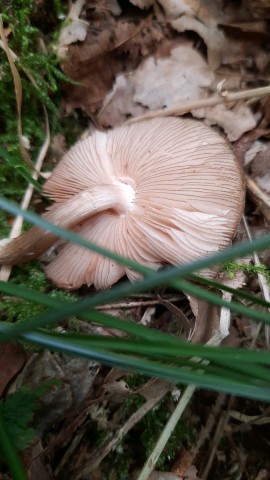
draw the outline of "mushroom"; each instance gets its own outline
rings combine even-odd
[[[86,239],[149,267],[157,269],[166,264],[182,264],[214,253],[230,245],[240,221],[244,203],[244,181],[242,171],[225,139],[209,127],[195,120],[170,117],[147,120],[123,126],[107,132],[97,132],[76,144],[61,160],[44,186],[44,191],[54,202],[53,206],[44,214],[44,218],[63,227],[71,229]],[[46,274],[58,286],[67,289],[75,289],[84,284],[93,285],[98,289],[109,287],[126,274],[130,280],[135,281],[140,276],[130,269],[94,252],[66,241],[60,247],[57,255],[46,268]],[[0,247],[0,264],[18,264],[40,255],[58,240],[55,236],[34,226],[28,232]],[[204,272],[208,276],[214,273]]]

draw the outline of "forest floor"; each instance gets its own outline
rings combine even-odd
[[[49,173],[78,138],[86,138],[94,129],[105,130],[119,126],[135,117],[146,115],[156,117],[171,114],[203,121],[226,138],[245,172],[247,193],[244,222],[239,226],[235,242],[269,233],[270,211],[270,56],[270,6],[263,0],[234,1],[214,0],[76,0],[73,4],[59,1],[36,0],[24,2],[9,0],[4,3],[0,58],[0,122],[4,125],[0,153],[0,188],[5,197],[29,207],[41,214],[48,203],[29,181],[29,164],[36,158],[35,171]],[[14,407],[9,407],[17,426],[13,431],[29,480],[124,480],[149,478],[139,474],[173,412],[184,387],[117,368],[110,368],[89,360],[15,343],[0,345],[0,416],[9,393],[22,392]],[[190,392],[190,399],[159,457],[149,480],[270,480],[270,406],[262,401],[198,389]],[[103,306],[102,311],[170,334],[186,336],[185,325],[210,324],[220,316],[220,310],[170,288],[159,288]],[[269,302],[270,272],[270,250],[265,250],[259,258],[247,257],[240,262],[230,262],[223,273],[229,287],[242,289]],[[70,294],[56,288],[46,278],[38,260],[29,265],[11,268],[1,267],[0,280],[26,285],[59,300],[73,300],[95,290],[84,286]],[[268,351],[269,332],[248,318],[232,312],[230,332],[223,345]],[[17,322],[42,311],[40,306],[3,295],[0,300],[0,320]],[[73,318],[60,324],[64,330],[91,333],[86,322]],[[14,218],[1,211],[1,237],[8,237]],[[114,337],[123,335],[108,327],[94,326],[96,334]],[[9,69],[7,51],[18,64],[19,78]],[[37,390],[45,379],[54,382],[56,387],[47,392]],[[16,237],[25,226],[18,217],[12,235]],[[3,461],[0,479],[12,479]],[[18,415],[24,418],[21,427],[15,412],[18,404]],[[21,115],[18,109],[20,93],[23,97]]]

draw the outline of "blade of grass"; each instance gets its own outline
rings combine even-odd
[[[270,247],[270,233],[260,238],[255,239],[252,243],[248,241],[235,245],[220,252],[214,255],[206,257],[178,267],[171,267],[154,273],[155,282],[151,275],[151,286],[156,286],[165,282],[189,275],[195,271],[224,263],[246,255],[255,251],[260,251]],[[142,274],[148,274],[153,272],[149,269],[135,262],[130,260],[97,245],[87,241],[78,235],[68,230],[62,229],[61,227],[54,225],[35,214],[31,212],[22,210],[14,203],[0,197],[0,207],[12,214],[17,215],[21,215],[28,221],[44,229],[53,232],[55,235],[85,247],[125,265]],[[149,278],[139,282],[143,288],[148,288]],[[144,281],[147,286],[144,287]]]
[[[135,337],[154,342],[159,345],[159,349],[162,345],[167,347],[174,355],[178,355],[180,351],[188,356],[196,355],[205,358],[215,360],[216,350],[219,352],[219,359],[229,360],[237,362],[242,361],[246,363],[250,360],[251,363],[257,361],[263,363],[269,362],[270,352],[251,352],[243,350],[238,350],[226,348],[226,349],[196,345],[190,344],[174,336],[152,329],[146,327],[127,320],[122,320],[99,311],[95,310],[90,310],[80,316],[86,320],[101,324],[127,333]],[[66,303],[58,300],[50,296],[41,293],[37,291],[28,290],[22,287],[10,283],[0,282],[0,289],[6,293],[30,301],[60,310]],[[18,327],[6,323],[2,324],[0,321],[0,330],[4,332],[9,328],[16,331]],[[38,327],[34,319],[33,324],[34,330]],[[67,308],[73,305],[70,301]],[[118,341],[116,338],[111,341]],[[4,324],[4,330],[1,328]]]
[[[32,221],[42,228],[47,228],[53,231],[55,234],[80,244],[97,252],[103,254],[132,268],[139,272],[148,275],[145,279],[132,285],[126,284],[122,285],[104,293],[94,296],[94,302],[90,301],[86,308],[92,307],[106,302],[115,300],[132,293],[141,291],[146,288],[151,288],[165,281],[179,289],[179,283],[175,283],[175,278],[193,273],[192,271],[210,266],[214,262],[219,262],[221,258],[228,260],[228,254],[232,259],[232,254],[241,252],[243,254],[255,248],[260,248],[267,246],[270,240],[270,235],[266,235],[263,239],[256,239],[252,246],[249,241],[246,244],[238,245],[213,256],[198,260],[190,264],[177,267],[168,268],[158,272],[154,272],[130,260],[124,258],[101,247],[96,246],[73,233],[51,224],[43,219],[32,213],[23,211],[15,205],[3,199],[0,199],[0,206],[7,209],[12,213],[21,213],[27,220]],[[231,309],[235,308],[235,312],[247,315],[246,307],[238,305],[233,302],[227,302],[216,296],[217,304],[225,306]],[[268,322],[268,316],[252,310],[249,314],[250,318],[260,321]],[[209,292],[205,292],[205,297],[208,296],[209,301],[213,302],[215,298],[213,293],[211,293],[211,301]],[[62,318],[60,312],[55,317],[47,320],[49,321],[56,321]],[[77,314],[82,312],[84,307],[84,302],[80,302],[80,312],[77,309]],[[63,312],[63,316],[67,316],[68,312]]]
[[[137,342],[133,340],[87,335],[89,336],[65,334],[65,341],[73,345],[82,346],[95,349],[109,350],[115,353],[123,353],[129,355],[142,356],[154,360],[162,360],[181,366],[194,368],[197,364],[197,358],[190,358],[184,351],[181,355],[181,347],[173,347],[163,343],[150,342],[144,341]],[[245,362],[226,361],[219,358],[217,348],[216,357],[211,360],[212,363],[204,366],[204,370],[213,374],[221,376],[238,381],[244,376],[246,381],[252,376],[257,380],[261,379],[269,382],[269,369],[258,366],[251,361]],[[265,363],[270,364],[270,355],[265,355]],[[50,338],[60,338],[60,334],[50,334]],[[209,359],[205,355],[203,359]]]
[[[176,342],[168,344],[166,338],[164,342],[153,340],[152,342],[144,340],[140,340],[125,338],[106,337],[97,335],[82,335],[68,334],[66,333],[64,337],[66,342],[70,341],[73,345],[77,344],[95,348],[115,350],[115,351],[136,354],[161,356],[162,354],[166,355],[166,361],[175,361],[179,358],[189,359],[192,356],[197,358],[197,356],[204,359],[229,365],[229,362],[235,365],[235,368],[242,368],[236,364],[242,364],[245,366],[258,363],[270,365],[270,352],[264,351],[257,351],[239,350],[230,348],[203,346],[186,343],[179,341],[176,337]],[[29,333],[37,333],[49,335],[52,338],[62,338],[62,334],[50,333],[42,331]],[[4,323],[4,329],[6,324]],[[269,373],[268,377],[270,381]]]
[[[98,323],[108,327],[120,330],[136,337],[152,340],[159,339],[165,341],[174,340],[174,337],[162,332],[152,329],[146,327],[127,320],[122,320],[104,313],[97,310],[89,310],[80,315],[81,318],[88,321]],[[0,291],[9,295],[27,300],[28,301],[56,309],[60,310],[64,307],[68,308],[75,303],[60,301],[48,295],[38,292],[40,291],[30,290],[20,286],[0,281]],[[38,325],[35,319],[33,319],[29,329],[36,329]],[[0,323],[0,333],[1,331],[1,321]],[[23,321],[21,325],[25,326]]]
[[[261,306],[268,308],[270,308],[270,303],[263,299],[256,296],[250,294],[245,291],[232,288],[226,285],[224,285],[215,281],[202,277],[198,275],[193,274],[188,277],[188,279],[189,279],[199,283],[205,285],[212,287],[216,289],[228,292],[237,297],[244,299]]]
[[[4,459],[9,468],[12,475],[13,480],[28,480],[22,464],[19,456],[13,446],[6,429],[1,413],[0,414],[0,449],[2,453]]]
[[[228,308],[228,309],[257,321],[269,324],[270,322],[270,314],[254,310],[253,308],[247,307],[234,301],[228,302],[218,295],[208,290],[206,290],[183,279],[177,281],[178,286],[181,290],[186,292],[196,297],[197,298],[202,299],[210,303],[215,304],[219,306],[224,306]]]
[[[199,260],[189,264],[178,267],[172,267],[156,272],[152,272],[151,270],[132,261],[124,258],[101,247],[92,244],[72,232],[63,229],[50,223],[30,212],[25,212],[12,203],[0,198],[0,206],[7,209],[12,213],[21,213],[27,220],[32,221],[42,228],[47,228],[53,231],[55,234],[86,247],[92,249],[98,253],[103,254],[132,268],[140,273],[147,275],[145,279],[132,285],[128,284],[121,285],[111,290],[95,296],[93,302],[91,299],[89,304],[85,304],[86,308],[97,306],[121,298],[130,294],[154,287],[161,283],[166,282],[179,289],[179,283],[175,283],[175,278],[187,275],[200,268],[204,268],[209,266],[216,262],[220,263],[221,258],[227,260],[241,251],[242,255],[255,248],[262,248],[268,245],[270,240],[270,235],[267,235],[261,239],[256,239],[252,246],[249,241],[244,244],[235,246],[216,255]],[[226,306],[232,310],[235,308],[235,311],[244,315],[248,314],[244,307],[233,302],[227,302],[217,296],[216,299],[218,305]],[[248,315],[255,320],[267,322],[269,318],[259,312],[252,311]],[[56,321],[61,318],[60,312],[56,318],[47,321]],[[81,302],[79,313],[83,311],[83,302]],[[210,301],[214,302],[215,297],[211,293],[212,297]],[[63,316],[67,316],[69,312],[63,312]]]
[[[206,374],[202,374],[200,370],[196,371],[187,370],[144,359],[133,358],[129,356],[121,354],[117,354],[87,347],[84,345],[71,345],[65,338],[65,334],[56,338],[50,335],[38,332],[24,333],[22,337],[25,341],[39,345],[50,349],[80,356],[103,363],[103,364],[126,369],[133,372],[161,378],[178,383],[188,384],[193,383],[202,388],[220,391],[249,398],[253,398],[269,401],[270,397],[270,382],[261,382],[261,386],[253,385],[250,378],[247,383],[241,383]]]
[[[239,377],[238,381],[234,381],[230,378],[222,378],[219,370],[218,374],[212,375],[206,373],[202,374],[201,367],[197,372],[169,365],[165,365],[159,362],[155,362],[151,360],[136,358],[106,350],[97,349],[88,343],[83,336],[80,342],[71,342],[67,335],[48,334],[41,332],[29,332],[21,336],[24,340],[51,349],[81,356],[94,360],[99,361],[107,365],[122,367],[134,372],[152,376],[157,376],[171,381],[180,382],[185,384],[194,383],[200,387],[215,390],[229,392],[237,395],[251,397],[256,395],[256,398],[267,399],[266,390],[270,394],[270,380],[268,375],[266,382],[259,382],[257,378],[252,379],[247,369],[247,381],[245,382]],[[245,391],[241,391],[244,387]]]
[[[115,338],[90,335],[73,335],[65,334],[66,341],[69,337],[71,344],[83,346],[109,350],[118,353],[122,353],[136,355],[140,355],[157,360],[161,360],[163,355],[163,361],[174,363],[183,366],[196,366],[197,358],[192,358],[185,352],[184,345],[172,346],[167,343],[143,341],[137,341],[124,338],[119,339]],[[254,360],[255,354],[252,362],[247,354],[248,361],[242,362],[236,362],[227,355],[228,359],[220,358],[218,347],[216,350],[216,356],[213,356],[211,360],[212,363],[204,367],[207,371],[216,372],[224,378],[224,374],[219,367],[226,368],[225,372],[230,379],[233,372],[238,372],[245,375],[247,379],[252,375],[255,378],[269,381],[269,369],[257,366]],[[259,363],[270,364],[270,356],[268,352],[264,352],[264,361]],[[209,360],[209,356],[203,355],[203,358]],[[55,338],[60,336],[54,333]]]
[[[45,313],[33,318],[27,319],[19,324],[13,329],[4,333],[0,330],[0,342],[8,341],[12,338],[14,339],[23,332],[49,324],[55,323],[65,318],[69,318],[72,316],[80,316],[90,309],[107,302],[108,298],[112,301],[125,297],[130,293],[130,288],[135,289],[140,293],[142,283],[145,285],[145,281],[150,279],[150,286],[152,278],[155,284],[155,275],[158,275],[158,272],[148,277],[142,282],[139,282],[131,286],[127,283],[122,284],[106,292],[97,294],[78,302],[70,303],[63,305],[61,309],[45,311]],[[220,306],[224,306],[235,312],[261,322],[270,323],[270,316],[268,313],[260,312],[240,304],[234,301],[229,302],[225,300],[218,295],[181,279],[173,282],[173,286],[194,296],[205,300]]]
[[[95,309],[79,315],[86,320],[103,324],[109,327],[121,330],[136,336],[142,336],[142,338],[148,338],[151,340],[162,338],[163,339],[165,334],[152,329],[150,330],[141,325],[112,317],[96,310]],[[77,304],[73,302],[61,302],[47,295],[41,293],[37,291],[29,290],[23,287],[0,281],[0,291],[7,293],[7,294],[22,298],[26,300],[59,310],[60,312],[63,307],[70,313],[72,307]],[[47,319],[40,322],[39,317],[35,317],[30,320],[26,320],[16,327],[13,334],[18,333],[18,326],[20,332],[35,329],[39,326],[46,325]],[[224,304],[224,300],[215,295],[214,300]],[[249,315],[250,311],[248,307],[243,307],[246,315]],[[167,335],[167,341],[174,338],[171,336]],[[264,319],[265,315],[266,314],[260,312]],[[185,285],[186,289],[190,287]],[[195,293],[198,293],[197,288]],[[0,326],[0,333],[1,331],[1,324]]]

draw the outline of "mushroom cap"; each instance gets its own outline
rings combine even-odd
[[[44,190],[56,203],[63,202],[84,189],[103,185],[120,184],[126,186],[127,207],[125,211],[117,211],[112,208],[97,214],[75,226],[74,230],[83,237],[108,249],[156,270],[164,264],[183,264],[214,253],[228,246],[236,232],[244,206],[244,179],[241,167],[237,162],[226,140],[209,127],[195,120],[170,117],[152,119],[126,125],[106,133],[98,132],[79,142],[64,156],[45,185]],[[64,243],[57,256],[47,267],[47,275],[60,287],[71,289],[79,288],[82,284],[93,285],[98,289],[109,287],[125,274],[132,280],[139,278],[138,274],[130,269],[98,254],[70,243]]]

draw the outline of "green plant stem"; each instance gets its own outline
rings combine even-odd
[[[13,480],[27,480],[27,476],[25,472],[21,461],[19,456],[15,450],[11,442],[8,434],[5,428],[3,419],[0,413],[0,448],[2,452],[4,459],[9,467]]]
[[[147,278],[142,281],[136,283],[143,288],[148,288],[148,283],[152,287],[178,278],[190,275],[196,271],[210,267],[214,265],[219,265],[229,261],[246,255],[255,251],[260,251],[270,247],[270,234],[264,235],[263,237],[255,239],[252,243],[248,241],[235,245],[220,252],[214,255],[206,257],[178,267],[171,267],[155,272],[148,268],[88,241],[71,231],[66,230],[47,221],[43,218],[31,212],[22,210],[18,205],[3,198],[0,198],[0,207],[12,214],[16,215],[20,215],[28,221],[36,225],[45,230],[49,230],[56,235],[69,241],[85,247],[109,258],[125,265],[144,275],[156,274],[153,277]]]
[[[193,274],[188,277],[189,279],[199,283],[205,285],[212,287],[221,291],[225,291],[232,294],[233,296],[241,298],[247,300],[252,303],[254,303],[258,305],[260,305],[266,308],[270,308],[270,303],[267,301],[263,299],[256,296],[250,294],[245,291],[235,289],[223,284],[216,281],[210,280],[206,278],[202,277],[198,275]]]
[[[95,348],[86,342],[72,344],[65,335],[55,335],[38,332],[29,332],[22,335],[22,340],[53,350],[84,357],[107,365],[126,369],[132,372],[141,373],[147,375],[161,378],[178,383],[182,383],[186,385],[192,383],[200,387],[234,394],[249,398],[254,398],[269,401],[270,395],[270,382],[256,379],[253,384],[249,373],[247,370],[246,381],[239,377],[238,381],[234,379],[226,378],[222,378],[221,374],[210,374],[201,366],[194,364],[194,369],[189,368],[183,368],[172,365],[167,365],[160,362],[113,352],[109,350]]]
[[[36,317],[27,319],[11,330],[7,328],[4,334],[0,327],[0,343],[17,337],[24,332],[46,325],[55,323],[65,318],[69,318],[72,316],[82,316],[86,311],[95,307],[106,303],[109,301],[114,301],[127,296],[135,292],[140,292],[147,288],[151,288],[157,285],[157,278],[160,272],[155,272],[148,276],[142,281],[132,285],[125,283],[106,292],[97,294],[86,299],[75,303],[67,303],[60,308],[55,310],[50,310]],[[185,280],[180,279],[171,281],[167,280],[168,284],[180,290],[220,306],[225,306],[231,310],[260,322],[270,324],[270,315],[250,308],[233,301],[229,302],[223,299],[217,294],[210,292],[190,283]]]

